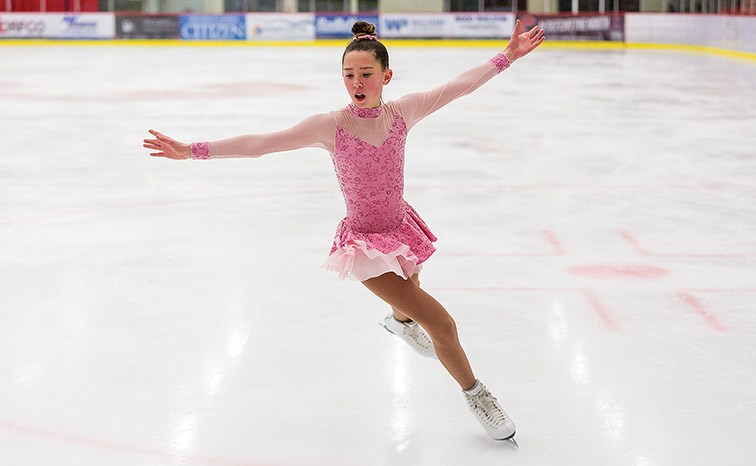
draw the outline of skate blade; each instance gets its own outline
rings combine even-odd
[[[513,436],[510,437],[506,439],[503,439],[502,442],[505,442],[515,447],[515,448],[519,448],[519,445],[515,438],[514,434]]]
[[[379,322],[378,325],[379,325],[386,330],[386,331],[392,335],[398,336],[385,325],[384,324]]]

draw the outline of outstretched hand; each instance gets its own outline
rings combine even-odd
[[[525,32],[523,23],[518,19],[516,22],[512,36],[504,52],[511,62],[528,54],[541,44],[544,40],[544,30],[538,26],[534,26],[531,30]]]
[[[179,142],[155,130],[149,130],[150,134],[154,135],[156,139],[144,139],[143,147],[152,150],[159,151],[150,153],[151,156],[162,157],[177,160],[181,160],[191,158],[191,145]]]

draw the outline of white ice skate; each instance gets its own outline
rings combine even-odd
[[[497,401],[480,381],[476,381],[476,383],[471,389],[463,391],[467,400],[469,408],[478,419],[480,423],[488,434],[493,438],[497,440],[504,440],[513,439],[516,431],[515,425],[511,419],[507,414],[499,405]]]
[[[405,322],[401,322],[395,319],[391,313],[384,320],[382,324],[387,331],[399,337],[403,340],[413,349],[420,354],[424,356],[437,359],[430,337],[425,332],[418,324],[413,321]]]

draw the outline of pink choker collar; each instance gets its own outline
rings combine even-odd
[[[349,111],[354,115],[361,118],[376,118],[381,115],[383,106],[382,105],[378,107],[374,108],[361,108],[352,103],[351,102],[348,106]]]

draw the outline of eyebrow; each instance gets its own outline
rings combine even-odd
[[[376,67],[372,66],[365,66],[363,67],[358,68],[362,70],[365,69],[373,69]],[[345,70],[352,70],[354,69],[350,67],[346,67],[342,69]]]

